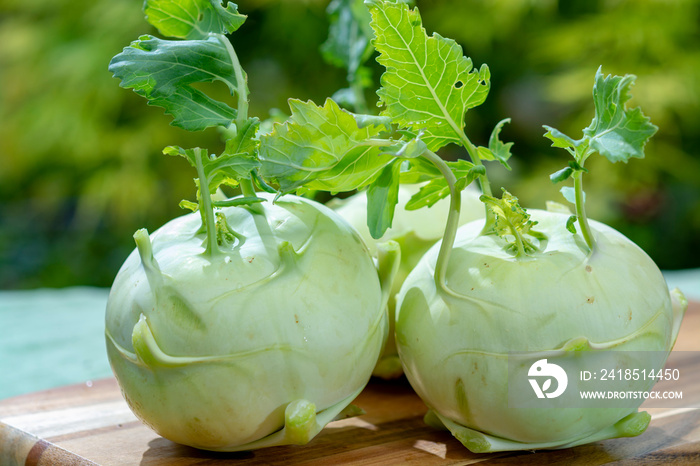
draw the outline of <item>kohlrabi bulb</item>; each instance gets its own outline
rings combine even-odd
[[[358,234],[336,213],[315,202],[289,195],[274,201],[271,196],[259,195],[268,201],[249,207],[223,207],[216,223],[219,239],[231,245],[214,255],[204,255],[202,220],[198,212],[172,220],[150,236],[143,230],[135,235],[138,247],[124,263],[116,278],[106,308],[106,334],[109,359],[126,400],[136,415],[163,437],[182,444],[208,450],[233,451],[282,444],[304,444],[328,422],[345,410],[367,383],[387,336],[388,325],[379,277],[372,258]]]
[[[388,241],[395,241],[400,247],[401,257],[399,267],[389,292],[388,307],[390,326],[389,338],[372,375],[386,379],[398,378],[403,373],[398,356],[394,339],[393,325],[396,295],[399,291],[404,280],[425,253],[442,237],[449,209],[449,198],[440,200],[433,207],[407,211],[405,207],[412,195],[418,192],[420,185],[399,185],[399,201],[396,207],[392,227],[378,240],[372,238],[367,223],[367,196],[364,190],[331,206],[358,231],[373,255],[377,255],[377,244]],[[479,199],[479,194],[476,189],[471,187],[461,191],[461,202],[460,225],[484,217],[484,205]]]
[[[430,409],[426,422],[446,426],[466,446],[474,452],[566,447],[606,438],[635,435],[643,431],[649,420],[647,413],[636,413],[644,398],[617,408],[593,409],[573,406],[561,409],[509,407],[509,356],[522,352],[550,354],[550,364],[577,351],[641,351],[665,355],[652,363],[660,370],[674,342],[683,313],[682,304],[674,308],[668,288],[658,268],[645,252],[617,231],[598,222],[590,222],[597,242],[592,254],[579,235],[572,234],[566,227],[568,215],[531,210],[532,219],[538,222],[535,228],[546,236],[539,239],[539,249],[529,256],[517,257],[506,246],[506,238],[482,233],[483,221],[472,222],[459,229],[446,271],[444,288],[438,287],[434,276],[438,245],[429,251],[405,281],[397,299],[396,324],[396,341],[405,372],[412,386]]]

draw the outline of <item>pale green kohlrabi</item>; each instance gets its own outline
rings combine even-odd
[[[272,196],[261,194],[267,201],[253,206],[221,208],[217,224],[221,253],[205,255],[205,236],[200,215],[195,212],[173,220],[149,236],[143,229],[135,235],[138,248],[131,254],[116,277],[107,305],[106,326],[109,360],[128,403],[135,414],[164,438],[207,450],[234,451],[281,444],[304,444],[326,424],[345,410],[365,386],[386,339],[388,325],[378,273],[369,252],[356,232],[338,215],[319,203],[288,195],[272,203]]]
[[[553,384],[550,377],[538,392],[529,376],[536,377],[545,364],[562,366],[572,361],[579,369],[598,356],[613,370],[660,371],[673,347],[687,303],[680,291],[670,292],[660,270],[645,252],[616,230],[587,218],[582,181],[586,159],[596,152],[614,162],[644,157],[643,146],[656,130],[639,108],[625,108],[635,76],[605,76],[598,70],[593,88],[595,118],[578,141],[548,126],[545,136],[574,156],[567,167],[550,176],[553,183],[573,178],[574,186],[563,188],[564,197],[575,206],[575,215],[535,210],[527,213],[506,190],[500,200],[490,195],[481,196],[488,210],[484,221],[475,221],[456,230],[448,218],[444,240],[429,251],[405,281],[396,302],[396,342],[407,378],[431,410],[426,417],[427,423],[448,428],[466,447],[475,452],[567,447],[614,437],[640,435],[651,421],[648,412],[637,412],[645,396],[624,397],[610,405],[591,407],[576,397],[585,380],[575,378],[581,371],[574,370],[567,379],[574,397],[571,405],[511,403],[513,392],[529,393],[536,402]],[[645,393],[655,382],[654,378],[624,379],[622,392]],[[445,167],[443,171],[454,191],[455,178]],[[568,389],[566,383],[558,382],[556,398]],[[514,368],[529,369],[519,378]],[[451,217],[460,211],[455,201]]]
[[[475,221],[459,229],[445,277],[446,289],[437,287],[434,274],[439,245],[434,247],[407,278],[398,298],[396,336],[399,351],[409,381],[431,410],[425,421],[435,425],[444,425],[466,446],[474,452],[566,447],[612,437],[640,434],[649,422],[648,414],[635,412],[643,399],[633,408],[608,409],[576,408],[508,408],[508,355],[517,352],[574,351],[668,351],[674,343],[684,308],[682,295],[673,293],[678,299],[674,310],[667,286],[657,266],[640,248],[616,231],[598,222],[590,222],[597,241],[597,250],[590,256],[586,245],[565,228],[568,215],[530,209],[538,231],[546,236],[542,249],[526,257],[518,257],[507,251],[505,240],[495,235],[481,235],[484,221]],[[550,355],[550,363],[558,360]]]
[[[184,157],[196,170],[197,202],[183,201],[180,205],[196,212],[169,222],[150,236],[144,229],[136,233],[137,250],[130,255],[116,277],[106,308],[106,334],[109,359],[126,400],[136,415],[166,439],[203,449],[229,451],[252,449],[274,445],[306,443],[337,415],[352,414],[348,405],[366,385],[387,337],[386,294],[399,251],[395,244],[383,245],[377,267],[364,242],[345,220],[326,206],[288,194],[303,188],[336,192],[358,190],[374,182],[392,156],[380,154],[380,147],[356,147],[358,143],[376,137],[380,130],[372,125],[360,128],[355,118],[331,102],[320,109],[311,102],[290,101],[292,116],[283,124],[275,124],[270,132],[260,132],[260,119],[249,115],[247,76],[228,37],[246,22],[233,2],[202,0],[146,0],[143,5],[147,20],[164,38],[143,35],[110,60],[109,68],[125,88],[130,88],[173,117],[172,124],[192,132],[218,126],[226,141],[218,156],[202,148],[167,147],[163,153]],[[238,105],[234,107],[209,95],[197,85],[214,81],[225,83]],[[212,198],[221,185],[240,188],[242,196],[230,199]]]
[[[395,297],[405,279],[421,258],[442,236],[449,209],[449,199],[443,199],[428,208],[407,211],[406,206],[412,196],[418,192],[420,184],[409,184],[399,186],[398,199],[392,225],[380,239],[375,239],[371,236],[367,223],[367,198],[366,191],[362,191],[348,198],[328,204],[355,228],[368,246],[371,253],[376,257],[379,244],[388,241],[394,241],[399,245],[401,257],[399,267],[389,292],[388,309],[390,329],[389,336],[381,356],[373,372],[374,376],[386,379],[399,378],[403,373],[394,338]],[[480,200],[478,190],[471,185],[461,192],[462,204],[459,223],[464,224],[484,216],[484,207]]]

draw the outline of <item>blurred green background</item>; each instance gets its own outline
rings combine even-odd
[[[129,90],[122,89],[106,69],[111,58],[142,33],[156,34],[143,19],[140,0],[3,0],[0,8],[0,290],[81,285],[108,287],[133,245],[132,233],[143,226],[152,231],[174,216],[182,214],[177,202],[194,197],[193,173],[185,161],[160,155],[165,145],[202,146],[217,154],[223,148],[217,131],[189,133],[169,125],[169,118]],[[494,185],[507,187],[527,207],[542,208],[546,199],[563,200],[547,176],[567,164],[569,156],[542,137],[546,123],[578,138],[593,116],[591,89],[596,69],[602,65],[605,74],[637,74],[633,105],[640,105],[660,130],[646,148],[647,159],[614,165],[601,158],[589,161],[590,174],[585,178],[589,215],[616,227],[647,251],[662,269],[700,268],[700,0],[432,0],[416,0],[427,30],[457,40],[477,66],[486,62],[492,70],[492,90],[487,103],[467,114],[468,135],[476,144],[485,144],[495,123],[505,117],[513,118],[502,134],[504,140],[515,142],[511,173],[490,165]],[[274,107],[287,111],[287,97],[322,101],[347,84],[345,71],[324,62],[319,49],[328,36],[327,0],[238,0],[239,10],[250,17],[231,39],[248,74],[252,115],[265,119]],[[370,59],[372,78],[377,82],[382,69]],[[448,159],[465,156],[448,147],[441,154]],[[371,108],[377,98],[367,93]]]

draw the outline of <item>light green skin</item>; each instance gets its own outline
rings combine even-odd
[[[380,240],[372,238],[367,225],[367,197],[364,191],[350,197],[332,207],[356,229],[369,248],[372,254],[376,256],[378,245],[386,241],[395,241],[399,246],[401,255],[399,268],[389,291],[388,308],[390,327],[389,337],[375,369],[372,375],[384,379],[392,379],[400,377],[403,373],[394,338],[393,326],[397,295],[405,279],[423,256],[442,236],[449,209],[449,198],[438,201],[434,206],[407,212],[405,205],[418,190],[419,185],[399,185],[399,202],[396,208],[392,226]],[[484,217],[484,205],[479,199],[479,194],[474,188],[461,191],[460,225]]]
[[[222,209],[231,227],[241,236],[235,245],[212,257],[203,255],[204,232],[198,233],[202,219],[197,212],[171,221],[151,235],[154,256],[162,274],[147,272],[136,249],[127,259],[115,279],[105,312],[108,357],[126,400],[136,415],[164,438],[201,449],[231,451],[288,443],[305,444],[327,423],[343,411],[367,383],[387,335],[388,327],[377,269],[363,241],[347,223],[324,205],[287,195],[273,204],[271,199],[252,208],[231,207]]]
[[[397,299],[396,338],[399,354],[410,383],[431,410],[425,420],[431,424],[445,426],[471,450],[475,452],[565,447],[611,437],[638,435],[647,427],[649,416],[628,407],[619,409],[508,409],[508,352],[555,350],[624,350],[671,351],[683,311],[674,312],[668,288],[658,268],[642,250],[618,232],[598,222],[590,222],[597,241],[597,250],[590,256],[579,235],[575,236],[564,228],[568,215],[529,209],[533,219],[539,222],[535,229],[549,236],[545,249],[532,257],[516,258],[503,250],[503,240],[493,235],[479,236],[484,221],[473,222],[459,228],[446,275],[447,291],[437,290],[433,274],[439,245],[431,249],[405,281]]]

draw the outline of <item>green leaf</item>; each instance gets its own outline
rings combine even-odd
[[[378,177],[369,186],[367,192],[367,223],[370,233],[373,238],[378,239],[382,237],[388,228],[392,226],[395,209],[398,202],[399,188],[399,173],[401,166],[401,160],[395,160],[394,162],[384,167]]]
[[[367,8],[362,0],[332,0],[327,9],[330,20],[329,35],[327,40],[321,45],[321,51],[324,59],[329,63],[347,70],[350,77],[355,76],[361,66],[374,53],[370,43],[374,35],[370,25],[371,18]]]
[[[236,155],[251,158],[256,158],[256,154],[259,143],[257,137],[257,133],[260,126],[260,121],[256,116],[248,119],[239,127],[235,127],[235,135],[226,140],[226,146],[222,156],[232,156]]]
[[[590,172],[585,167],[581,166],[578,162],[574,160],[570,160],[568,163],[569,167],[576,171],[582,171],[586,173]]]
[[[562,148],[567,150],[573,155],[575,155],[577,147],[581,145],[582,141],[580,140],[575,140],[558,130],[546,125],[542,125],[547,131],[544,136],[552,141],[552,147]]]
[[[421,187],[417,193],[415,193],[407,203],[405,209],[409,211],[416,210],[425,207],[430,207],[450,195],[449,187],[447,183],[444,179],[436,178],[425,185]]]
[[[531,229],[538,223],[530,220],[530,216],[525,209],[520,206],[516,197],[503,189],[503,195],[501,199],[489,196],[483,195],[480,198],[494,215],[495,219],[494,232],[506,241],[508,245],[505,249],[519,256],[531,253],[538,250],[537,246],[528,238],[524,235],[528,235],[536,239],[542,239],[546,237],[542,234]]]
[[[500,133],[505,123],[509,123],[511,119],[507,118],[500,121],[494,128],[490,136],[488,148],[482,147],[478,147],[477,150],[482,160],[498,160],[506,169],[510,170],[511,168],[507,162],[512,155],[511,152],[512,142],[504,143],[499,138]]]
[[[568,186],[566,187],[562,187],[560,190],[561,193],[567,201],[573,204],[576,204],[575,195],[575,189],[572,187]],[[585,192],[584,194],[584,203],[585,201]]]
[[[202,158],[203,167],[209,192],[213,194],[223,184],[234,186],[242,179],[251,179],[251,171],[259,167],[259,162],[252,156],[247,156],[240,154],[223,154],[218,157],[212,156],[208,156],[206,149],[200,149]],[[184,157],[192,166],[196,168],[195,149],[186,149],[176,146],[168,146],[162,152],[167,155],[180,156]]]
[[[404,184],[414,184],[429,181],[442,176],[441,172],[429,161],[423,157],[416,158],[404,161],[403,167],[404,167],[400,174],[400,181]]]
[[[374,45],[380,54],[377,61],[386,68],[381,78],[381,88],[378,92],[381,103],[386,107],[381,114],[391,117],[395,123],[416,133],[424,130],[423,140],[433,152],[450,143],[461,144],[463,139],[464,117],[467,110],[483,103],[489,91],[490,72],[484,64],[479,71],[473,69],[472,61],[463,55],[462,48],[453,40],[444,38],[436,33],[428,37],[424,28],[417,8],[411,10],[405,3],[372,2],[370,9],[373,19],[371,24],[375,33]]]
[[[142,36],[113,58],[109,66],[115,77],[121,79],[121,87],[131,88],[138,94],[148,99],[150,105],[163,107],[167,113],[174,117],[172,124],[187,130],[195,131],[218,125],[228,126],[238,113],[226,104],[212,99],[191,85],[216,81],[223,81],[233,93],[238,86],[233,65],[225,45],[216,37],[209,37],[204,40],[171,41],[158,39],[151,36]]]
[[[191,210],[192,212],[196,212],[199,208],[199,204],[188,200],[181,200],[179,204],[179,207],[186,210]]]
[[[260,122],[260,126],[258,131],[258,135],[269,134],[273,131],[274,126],[276,123],[283,124],[290,116],[276,108],[269,109],[269,114],[268,118],[264,119]]]
[[[403,143],[400,147],[394,154],[397,157],[407,159],[413,159],[421,157],[428,150],[426,145],[420,138],[419,136],[408,141]]]
[[[271,134],[261,136],[259,155],[262,164],[261,175],[266,179],[278,184],[284,193],[302,188],[338,192],[349,191],[366,186],[376,178],[387,164],[395,159],[392,155],[382,153],[381,147],[366,144],[367,140],[379,134],[381,129],[374,126],[360,128],[351,113],[341,109],[332,99],[327,99],[323,107],[318,107],[312,102],[303,102],[293,99],[289,101],[292,114],[288,121],[283,124],[276,124]]]
[[[215,158],[208,158],[204,163],[210,188],[210,192],[214,193],[219,186],[223,184],[234,186],[242,179],[250,179],[252,171],[260,166],[259,162],[252,156],[244,156],[241,154],[235,154],[231,155],[223,154]]]
[[[390,131],[392,122],[390,118],[385,116],[362,114],[353,114],[358,126],[362,128],[369,126],[383,126],[388,131]]]
[[[220,34],[231,33],[238,29],[246,20],[246,16],[238,13],[236,3],[228,2],[225,8],[220,0],[145,0],[144,5],[144,11],[148,22],[159,30],[163,36],[185,39],[204,39],[209,33]]]
[[[564,181],[570,177],[574,173],[574,169],[570,166],[562,169],[550,175],[550,179],[554,184]]]
[[[407,203],[405,209],[409,211],[431,206],[450,195],[449,185],[443,175],[438,171],[435,178],[425,185],[421,187],[417,193],[415,193]],[[462,159],[455,162],[446,162],[446,163],[457,179],[456,187],[459,190],[463,189],[477,178],[479,174],[472,163]]]
[[[583,130],[584,134],[591,139],[590,147],[598,152],[612,162],[627,162],[631,157],[644,158],[644,146],[649,138],[653,136],[658,128],[642,113],[640,108],[627,109],[626,104],[630,98],[629,90],[637,77],[633,75],[603,77],[600,67],[596,74],[593,95],[595,107],[595,116],[590,126]]]

